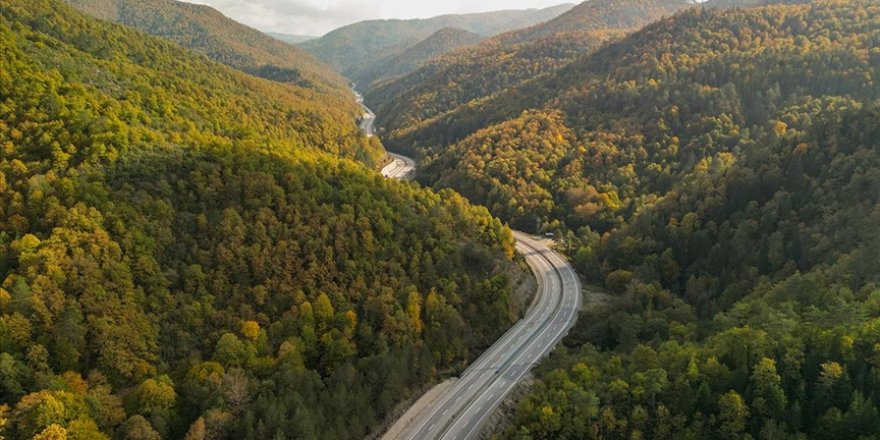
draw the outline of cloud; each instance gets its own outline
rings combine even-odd
[[[361,20],[368,16],[364,11],[369,11],[369,3],[364,1],[336,2],[321,2],[317,4],[313,2],[300,0],[191,0],[191,2],[210,5],[230,17],[243,23],[261,30],[306,35],[321,35],[327,31],[345,24]]]
[[[420,1],[406,0],[380,0],[376,1],[354,0],[187,0],[193,3],[207,4],[217,9],[226,15],[245,24],[265,31],[304,35],[322,35],[334,29],[358,21],[381,18],[421,18],[444,14],[520,8],[544,7],[566,2],[568,0],[492,0],[477,2],[470,0]]]

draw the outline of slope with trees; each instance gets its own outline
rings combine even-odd
[[[283,33],[273,32],[267,32],[267,35],[282,41],[292,44],[297,44],[301,43],[318,38],[319,37],[314,36],[300,35]]]
[[[268,79],[296,84],[306,88],[313,88],[323,92],[330,92],[349,101],[348,83],[345,79],[304,50],[271,37],[230,19],[211,7],[173,0],[65,0],[68,4],[93,17],[129,26],[166,39],[234,68]],[[345,106],[341,100],[336,105]]]
[[[359,70],[363,70],[388,54],[398,54],[444,28],[454,28],[466,30],[484,36],[489,36],[529,26],[549,20],[572,8],[572,4],[562,4],[542,9],[510,10],[468,14],[446,15],[425,19],[395,20],[370,20],[357,23],[337,29],[318,39],[306,42],[300,45],[337,70],[356,81],[352,74]]]
[[[418,145],[438,145],[438,156],[420,174],[423,182],[458,189],[519,227],[556,232],[580,272],[612,294],[584,315],[562,349],[540,368],[535,390],[518,403],[514,422],[498,436],[517,439],[746,438],[874,439],[880,431],[880,321],[880,228],[880,86],[880,3],[870,0],[732,10],[696,9],[676,15],[579,59],[552,74],[521,85],[507,97],[487,100]],[[482,128],[480,116],[501,122]]]
[[[457,187],[448,175],[452,172],[482,178],[493,165],[491,152],[501,135],[510,138],[502,142],[515,148],[519,140],[517,130],[537,114],[561,113],[566,131],[567,154],[544,170],[542,189],[551,194],[550,216],[505,217],[518,227],[534,228],[537,222],[563,221],[573,230],[587,225],[603,233],[663,193],[683,173],[717,151],[739,152],[738,141],[771,119],[781,109],[815,96],[851,96],[867,102],[878,98],[876,51],[872,46],[873,23],[856,12],[853,19],[821,20],[807,14],[820,14],[802,6],[764,8],[761,14],[696,10],[659,23],[574,62],[551,75],[517,86],[504,96],[482,102],[454,115],[443,124],[421,129],[416,143],[426,155],[438,158],[424,169],[422,180],[432,185],[445,175],[442,185]],[[508,171],[529,181],[541,163],[532,163],[524,155]],[[505,194],[509,189],[486,187],[483,192]],[[479,131],[482,124],[499,123]],[[778,66],[801,66],[795,69]]]
[[[413,71],[430,60],[462,47],[474,45],[485,39],[480,35],[463,29],[451,28],[443,28],[424,40],[410,47],[399,53],[393,52],[382,58],[375,60],[350,75],[360,84],[365,84],[371,86],[375,83],[389,80],[406,74]]]
[[[436,127],[440,129],[448,120],[457,118],[457,111],[466,112],[468,107],[496,95],[504,96],[508,89],[562,67],[586,53],[592,52],[608,41],[615,40],[651,22],[692,6],[690,2],[683,0],[592,0],[583,3],[554,19],[536,26],[500,35],[478,46],[457,51],[436,59],[407,76],[372,87],[364,92],[368,104],[377,111],[381,128],[385,130],[385,138],[392,149],[417,153],[425,151],[410,151],[411,145],[423,145],[422,131]]]
[[[565,342],[567,346],[541,367],[539,385],[517,405],[515,420],[501,437],[515,439],[719,438],[724,439],[876,439],[880,429],[880,226],[880,103],[866,105],[847,99],[818,99],[804,106],[788,108],[737,157],[723,152],[706,159],[662,200],[641,212],[621,230],[583,240],[575,258],[581,268],[603,282],[614,295],[607,304],[588,313]]]
[[[0,11],[0,306],[0,434],[6,438],[186,438],[190,439],[363,438],[396,404],[446,370],[457,368],[495,338],[518,314],[514,292],[524,273],[513,261],[512,235],[502,223],[449,191],[436,193],[384,179],[357,162],[335,156],[342,154],[369,162],[382,146],[335,124],[340,121],[299,87],[255,78],[190,53],[162,39],[86,17],[56,0],[13,0]]]

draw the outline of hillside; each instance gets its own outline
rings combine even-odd
[[[404,77],[372,87],[365,92],[366,101],[378,113],[380,126],[385,129],[386,140],[393,149],[407,151],[414,137],[406,135],[421,128],[421,124],[430,124],[437,118],[526,81],[564,66],[579,56],[596,49],[603,44],[662,17],[671,15],[692,5],[684,0],[592,0],[583,3],[554,19],[529,29],[502,34],[478,46],[461,50],[433,60],[423,67]]]
[[[356,23],[333,31],[318,39],[303,43],[301,47],[309,51],[344,75],[349,76],[358,70],[365,68],[378,58],[391,53],[400,53],[444,28],[454,28],[466,30],[484,36],[490,36],[515,29],[526,27],[551,19],[571,8],[572,4],[562,4],[557,6],[541,9],[497,11],[471,14],[447,15],[426,19],[396,20],[373,20]]]
[[[437,193],[390,181],[343,155],[370,163],[382,156],[381,145],[357,132],[350,121],[342,127],[331,103],[312,100],[312,91],[247,75],[133,29],[88,18],[56,0],[11,0],[0,11],[0,251],[0,434],[10,439],[210,438],[263,439],[269,438],[362,439],[399,403],[441,373],[456,369],[498,336],[519,313],[513,297],[525,275],[514,262],[511,232],[496,219],[449,191]]]
[[[788,125],[757,136],[746,152],[735,157],[723,153],[709,159],[654,205],[643,210],[626,227],[602,238],[595,237],[577,253],[581,263],[597,270],[614,296],[582,317],[566,344],[536,374],[542,378],[531,394],[518,403],[513,422],[501,438],[591,439],[596,438],[709,438],[727,440],[749,438],[874,439],[880,430],[880,246],[880,153],[880,103],[864,106],[843,98],[785,110],[781,115]]]
[[[443,28],[424,40],[398,53],[394,52],[390,53],[386,59],[376,61],[352,73],[351,77],[360,84],[370,85],[376,82],[380,82],[402,76],[415,70],[430,60],[453,51],[462,47],[474,45],[484,40],[482,36],[462,29],[450,28]]]
[[[136,28],[153,35],[165,38],[226,65],[268,79],[296,84],[308,88],[315,88],[348,97],[347,81],[307,52],[295,46],[283,42],[229,19],[211,7],[173,0],[64,0],[69,4],[91,16]]]
[[[574,62],[548,76],[514,87],[505,96],[484,102],[456,115],[455,126],[438,124],[434,137],[420,138],[416,145],[443,145],[440,140],[460,136],[494,118],[503,120],[441,150],[439,158],[425,170],[425,181],[433,182],[442,175],[445,182],[489,177],[482,172],[492,170],[498,152],[511,148],[518,155],[517,137],[539,136],[544,129],[554,133],[554,143],[565,147],[558,161],[543,155],[542,162],[522,161],[502,173],[509,179],[539,175],[546,178],[543,213],[530,212],[522,221],[522,227],[534,227],[535,221],[559,209],[570,217],[558,217],[575,229],[586,225],[603,231],[620,222],[620,215],[630,213],[678,178],[702,160],[722,150],[733,150],[744,132],[756,131],[787,106],[800,105],[811,97],[842,96],[869,102],[880,97],[880,90],[870,81],[877,72],[875,51],[870,46],[873,22],[840,19],[842,27],[832,39],[806,45],[802,42],[824,34],[829,23],[817,20],[816,28],[804,25],[790,32],[776,21],[757,14],[743,17],[700,9],[659,23]],[[583,201],[564,193],[583,177],[589,180],[588,192],[606,193],[598,211],[586,216],[572,215]],[[493,185],[476,185],[505,203],[515,195]],[[687,30],[688,21],[715,25]],[[805,66],[800,70],[773,68],[774,64]],[[739,36],[740,19],[748,25],[749,35]],[[450,170],[467,171],[469,177],[449,175]],[[492,207],[495,201],[479,197],[474,200]],[[477,153],[477,149],[491,145],[491,151]],[[517,225],[517,216],[503,215]],[[767,14],[785,9],[770,7]],[[546,172],[535,175],[534,166]],[[610,201],[634,199],[631,203]]]
[[[418,129],[410,140],[429,161],[417,179],[436,188],[454,188],[519,229],[554,232],[581,274],[608,292],[605,297],[589,295],[590,305],[563,349],[541,367],[533,393],[517,403],[513,423],[500,434],[508,439],[747,438],[873,439],[880,430],[880,332],[880,265],[880,173],[880,50],[880,4],[873,0],[859,0],[732,10],[692,8],[579,57],[566,66],[468,106]]]
[[[619,0],[601,1],[595,2],[591,0],[579,4],[567,12],[553,19],[530,28],[512,32],[501,37],[501,41],[508,43],[514,43],[534,40],[562,33],[598,31],[604,29],[638,29],[662,17],[671,15],[696,3],[694,1],[682,0]]]
[[[290,44],[296,44],[311,40],[318,38],[319,37],[313,36],[298,35],[290,34],[270,32],[267,32],[267,35]]]

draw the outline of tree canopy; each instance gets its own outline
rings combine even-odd
[[[355,121],[298,86],[251,77],[142,32],[85,17],[56,0],[13,0],[0,9],[0,273],[0,427],[5,438],[163,439],[362,438],[377,427],[395,406],[438,377],[461,368],[519,315],[517,289],[527,278],[513,258],[513,238],[503,223],[451,191],[432,192],[409,184],[387,181],[370,169],[382,156],[382,145],[356,131]]]

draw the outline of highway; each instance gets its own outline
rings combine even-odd
[[[547,243],[520,232],[514,232],[517,250],[523,255],[538,280],[538,290],[533,303],[525,316],[478,358],[444,394],[437,398],[412,421],[397,438],[410,440],[435,439],[473,439],[478,435],[483,424],[536,363],[551,351],[573,325],[581,305],[581,287],[576,274],[568,262],[548,247]],[[398,155],[392,155],[396,161],[383,170],[383,174],[392,178],[408,176],[416,165],[411,159]]]
[[[404,180],[410,178],[415,169],[416,165],[414,161],[408,157],[388,152],[388,155],[392,158],[392,162],[381,170],[382,175],[388,178]],[[376,117],[375,113],[365,105],[363,95],[354,90],[356,102],[360,104],[364,111],[364,113],[360,121],[360,129],[369,136],[375,135],[374,125]]]
[[[367,136],[371,137],[375,135],[374,125],[376,117],[375,113],[364,104],[364,99],[362,95],[358,92],[354,91],[356,98],[356,102],[360,103],[363,109],[364,109],[364,113],[361,118],[359,127]]]
[[[388,178],[404,180],[410,178],[415,168],[415,163],[411,158],[390,152],[387,154],[394,160],[381,170],[382,175]]]
[[[565,260],[549,248],[544,241],[535,239],[524,233],[515,232],[518,250],[525,258],[538,280],[538,291],[534,301],[526,315],[474,362],[446,392],[416,418],[400,438],[416,440],[427,439],[473,439],[478,435],[483,424],[536,363],[551,351],[573,325],[581,305],[581,287],[575,272]]]
[[[528,234],[514,231],[516,247],[537,278],[538,290],[532,303],[524,318],[519,321],[467,368],[458,379],[425,407],[406,425],[395,439],[418,440],[463,440],[476,438],[485,422],[515,387],[528,374],[532,367],[551,351],[575,323],[582,303],[581,285],[575,271],[565,259],[551,249],[546,240],[536,239]],[[394,161],[383,169],[382,174],[389,178],[403,179],[411,175],[416,165],[412,158],[390,153]],[[372,130],[372,121],[365,126]]]

